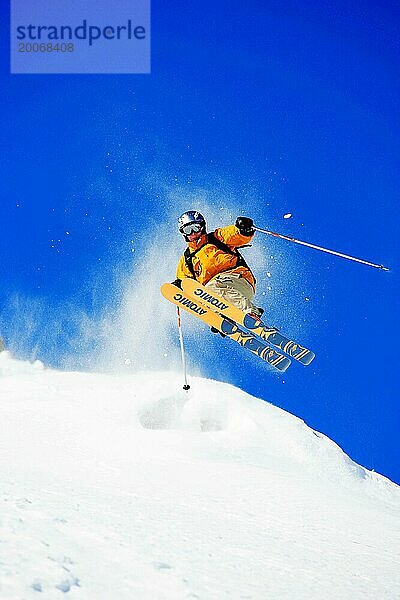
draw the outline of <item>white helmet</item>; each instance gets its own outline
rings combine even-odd
[[[179,217],[178,222],[178,227],[180,232],[185,238],[192,233],[201,231],[205,233],[206,227],[206,222],[202,214],[197,211],[190,210],[184,213]]]

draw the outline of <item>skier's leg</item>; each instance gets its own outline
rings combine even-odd
[[[253,303],[254,291],[251,285],[247,280],[236,273],[221,273],[208,282],[205,286],[218,295],[228,300],[233,304],[245,312],[250,313],[260,317],[264,311]]]

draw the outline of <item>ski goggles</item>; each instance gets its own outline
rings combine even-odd
[[[186,225],[185,225],[180,228],[180,232],[184,235],[189,235],[193,233],[197,233],[201,231],[203,227],[203,225],[199,223],[190,223]]]

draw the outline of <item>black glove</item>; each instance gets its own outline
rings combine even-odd
[[[245,236],[249,236],[253,235],[255,231],[254,227],[254,223],[252,219],[247,217],[241,216],[243,217],[238,217],[235,223],[236,227],[238,228],[240,233]]]
[[[181,289],[182,289],[182,283],[181,279],[177,279],[172,282],[171,283],[177,287]]]

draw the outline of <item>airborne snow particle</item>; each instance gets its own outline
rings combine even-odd
[[[283,217],[284,219],[288,219],[292,217],[292,213],[287,213],[283,215]]]

